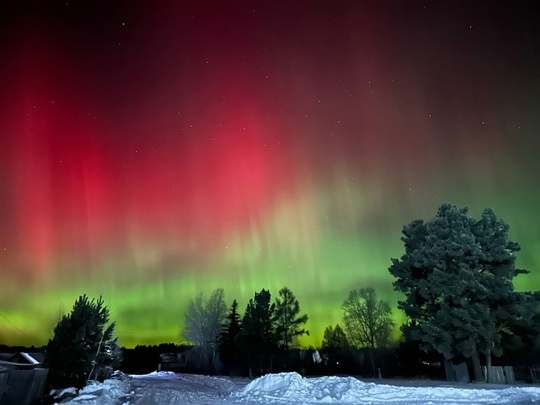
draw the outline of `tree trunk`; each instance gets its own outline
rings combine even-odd
[[[482,372],[479,354],[476,348],[475,348],[473,353],[471,357],[473,366],[473,376],[474,381],[484,381],[484,378]]]
[[[217,374],[215,367],[216,348],[216,346],[214,346],[213,349],[213,351],[211,355],[210,366],[210,375],[214,375]]]
[[[486,381],[487,383],[491,383],[491,378],[492,362],[491,351],[489,348],[486,354]]]
[[[369,350],[370,358],[373,372],[373,376],[375,379],[376,375],[376,370],[373,357],[373,348],[370,347]]]

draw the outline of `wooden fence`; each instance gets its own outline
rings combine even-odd
[[[483,365],[483,374],[487,381],[491,383],[500,384],[511,384],[515,383],[514,369],[510,366],[491,366],[491,372],[488,380],[487,371],[487,367]]]
[[[536,383],[536,384],[540,383],[540,365],[536,364],[529,366],[529,376],[531,380],[532,383]]]
[[[34,369],[8,369],[0,370],[0,405],[10,405],[14,404],[21,405],[27,405],[31,403],[42,396],[45,385],[48,370],[43,368],[36,368]]]

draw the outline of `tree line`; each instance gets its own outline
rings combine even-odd
[[[401,328],[404,347],[416,347],[426,353],[432,353],[451,363],[470,362],[473,366],[475,379],[482,379],[481,360],[486,363],[488,381],[493,357],[499,357],[509,353],[531,352],[540,346],[540,298],[538,292],[519,292],[514,289],[513,278],[529,272],[515,267],[516,254],[520,249],[519,244],[508,238],[509,226],[487,208],[478,220],[468,214],[468,209],[444,203],[431,220],[413,220],[402,228],[402,237],[405,253],[398,259],[392,259],[389,271],[394,278],[393,289],[403,295],[397,306],[407,317]],[[202,370],[213,371],[218,357],[230,373],[236,368],[255,374],[287,369],[290,349],[296,346],[298,337],[309,332],[304,328],[309,316],[300,310],[300,304],[291,290],[284,286],[273,301],[269,290],[256,291],[241,315],[235,299],[230,307],[226,306],[223,288],[214,290],[208,298],[202,292],[190,301],[185,314],[180,336],[193,345],[197,351]],[[71,313],[60,320],[48,345],[46,361],[54,375],[60,346],[65,352],[69,340],[83,347],[64,357],[75,362],[82,356],[86,359],[76,366],[79,385],[92,376],[97,365],[112,364],[117,345],[113,335],[114,323],[109,323],[108,311],[101,298],[96,301],[83,296],[76,303]],[[372,351],[388,346],[395,326],[389,302],[378,299],[373,287],[351,290],[342,304],[342,323],[325,329],[321,347],[329,352],[351,348],[368,348],[374,375],[376,367]],[[69,375],[58,374],[64,381]]]
[[[207,299],[202,292],[191,300],[186,310],[181,335],[182,339],[196,346],[200,356],[199,368],[208,372],[214,371],[217,354],[228,372],[256,374],[277,370],[283,371],[289,369],[289,352],[292,347],[299,347],[298,337],[310,332],[304,328],[308,318],[308,314],[301,314],[299,301],[289,288],[283,287],[273,302],[269,290],[264,289],[254,294],[247,304],[244,313],[240,315],[238,303],[235,299],[227,312],[223,288],[217,288]],[[325,329],[321,348],[326,349],[368,348],[375,349],[388,347],[395,324],[392,318],[391,308],[388,302],[378,299],[374,288],[362,288],[356,290],[352,290],[342,304],[344,328],[338,323],[335,327],[329,326]],[[372,367],[375,371],[375,365],[370,351]],[[282,363],[275,366],[275,361]]]
[[[228,311],[224,299],[224,290],[220,288],[213,291],[208,299],[201,292],[195,299],[191,300],[186,311],[181,337],[198,348],[201,356],[203,370],[213,371],[217,353],[228,370],[242,366],[248,369],[250,373],[262,374],[266,370],[271,371],[274,357],[277,352],[287,353],[297,337],[310,332],[303,328],[309,317],[305,314],[301,314],[300,305],[293,292],[284,286],[272,302],[270,291],[265,289],[255,293],[247,304],[243,316],[239,313],[237,301],[235,299]]]

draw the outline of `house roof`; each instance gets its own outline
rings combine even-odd
[[[25,358],[30,364],[40,364],[40,361],[39,361],[32,355],[28,353],[24,352],[20,352],[21,356]]]
[[[39,365],[43,363],[44,359],[44,353],[40,352],[31,352],[33,353],[25,352],[13,352],[9,353],[0,353],[0,361],[4,361],[12,363],[24,364]]]

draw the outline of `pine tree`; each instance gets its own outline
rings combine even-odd
[[[524,308],[514,290],[512,281],[515,276],[526,272],[515,268],[515,254],[520,249],[517,243],[508,240],[508,225],[496,217],[492,210],[486,209],[479,220],[469,217],[467,208],[459,208],[450,204],[443,204],[439,209],[435,218],[429,221],[415,220],[403,228],[404,255],[399,259],[393,259],[389,271],[395,277],[394,288],[406,296],[398,305],[410,319],[410,323],[403,328],[406,338],[421,341],[421,347],[425,350],[435,349],[447,359],[472,358],[477,379],[481,378],[479,352],[486,354],[489,363],[492,354],[498,355],[502,353],[501,336],[508,332],[509,319],[524,318]]]
[[[279,346],[288,351],[293,339],[304,334],[309,334],[309,332],[302,327],[307,321],[309,317],[305,314],[300,316],[300,306],[298,301],[292,291],[286,287],[283,287],[279,292],[279,296],[275,301],[275,306],[274,319],[276,338]]]
[[[219,350],[221,358],[224,363],[229,369],[238,364],[241,351],[241,344],[240,340],[241,336],[242,328],[240,321],[240,316],[238,312],[238,304],[236,300],[234,300],[231,306],[231,308],[219,339]]]
[[[77,299],[70,314],[62,316],[54,330],[54,336],[48,343],[45,353],[45,365],[49,368],[48,376],[49,384],[53,387],[57,388],[73,386],[79,388],[83,387],[89,378],[96,378],[101,367],[115,364],[118,360],[119,352],[114,333],[115,322],[109,323],[109,311],[102,298],[89,300],[84,294]]]

